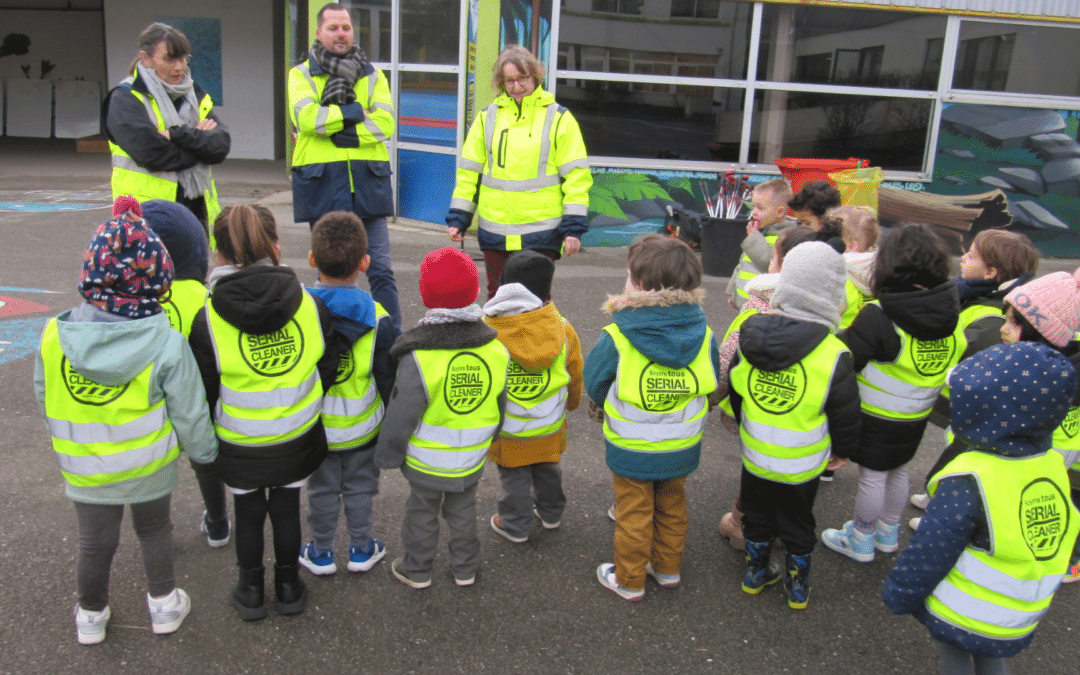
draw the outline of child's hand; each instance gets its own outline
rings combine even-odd
[[[746,227],[746,231],[747,237],[761,230],[759,221],[754,220],[749,220]]]
[[[595,422],[602,423],[604,422],[604,414],[603,409],[594,402],[589,400],[588,414],[591,420]]]
[[[834,471],[838,470],[844,466],[849,460],[845,458],[841,458],[833,456],[830,459],[826,467],[827,470]]]

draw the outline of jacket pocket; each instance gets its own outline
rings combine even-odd
[[[313,222],[329,211],[341,209],[349,210],[348,178],[345,172],[345,163],[340,161],[340,168],[335,171],[333,166],[323,163],[294,166],[291,173],[293,192],[294,222]]]
[[[393,214],[393,195],[392,172],[389,162],[373,160],[353,161],[354,211],[362,218],[387,216]]]

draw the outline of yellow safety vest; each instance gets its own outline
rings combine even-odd
[[[161,307],[168,318],[171,326],[185,337],[189,339],[194,317],[205,304],[207,295],[207,289],[203,283],[194,279],[184,279],[174,281],[169,296],[161,300]]]
[[[378,434],[384,415],[384,404],[378,391],[372,372],[378,321],[388,315],[382,305],[375,302],[376,327],[366,333],[341,355],[334,382],[323,399],[322,419],[330,451],[347,450],[363,446]]]
[[[901,341],[901,349],[892,363],[869,361],[857,377],[863,412],[886,419],[913,420],[922,419],[928,415],[946,379],[948,371],[959,362],[967,346],[962,325],[958,322],[953,334],[938,340],[918,340],[894,325],[895,330]]]
[[[818,346],[799,362],[779,371],[767,371],[756,368],[740,353],[740,360],[731,371],[730,380],[732,389],[742,397],[740,428],[740,441],[745,469],[758,476],[775,482],[794,484],[804,483],[820,475],[828,462],[831,451],[831,437],[824,407],[829,391],[826,384],[831,382],[837,361],[848,349],[833,335],[828,335]]]
[[[528,371],[511,358],[507,375],[507,405],[505,418],[500,435],[513,438],[538,438],[557,432],[563,425],[566,415],[570,377],[566,366],[569,344],[565,342],[556,360],[545,370],[537,373]]]
[[[967,452],[958,456],[929,481],[929,494],[934,495],[942,479],[949,476],[970,475],[977,481],[982,494],[991,539],[989,552],[969,544],[952,569],[938,585],[926,602],[927,609],[939,619],[968,631],[993,639],[1018,639],[1030,634],[1046,612],[1068,566],[1074,543],[1080,530],[1080,514],[1071,503],[1067,473],[1059,457],[1050,452],[1027,458],[1006,458],[982,452]]]
[[[995,316],[1002,317],[1001,310],[996,307],[987,305],[977,304],[962,309],[959,315],[958,323],[964,331],[975,321],[988,316]],[[947,380],[941,390],[940,395],[947,399],[950,398],[950,389]]]
[[[862,293],[850,278],[845,282],[845,291],[846,307],[841,315],[840,329],[845,329],[850,326],[861,310],[870,299],[870,297]]]
[[[735,270],[735,290],[739,300],[735,301],[738,308],[741,308],[745,301],[749,299],[749,294],[746,288],[748,283],[755,277],[765,272],[756,267],[747,254],[744,251],[741,255]],[[778,235],[764,235],[767,242],[771,247],[775,246]]]
[[[81,487],[98,487],[154,474],[179,457],[180,447],[163,398],[153,405],[149,404],[150,386],[155,366],[152,362],[130,382],[116,386],[101,385],[82,376],[73,369],[62,351],[56,319],[52,318],[44,329],[40,349],[44,367],[46,421],[63,476],[71,485]]]
[[[1080,406],[1071,408],[1064,421],[1055,429],[1052,440],[1052,448],[1064,457],[1064,465],[1068,468],[1080,469],[1080,419]]]
[[[425,349],[412,352],[426,386],[429,404],[418,425],[409,438],[405,463],[415,471],[443,478],[461,478],[480,470],[500,420],[498,401],[500,393],[505,389],[509,355],[505,347],[496,339],[486,344],[473,349]]]
[[[109,145],[112,159],[112,175],[111,179],[112,195],[114,200],[121,195],[132,195],[141,202],[153,199],[160,199],[176,202],[178,179],[176,171],[152,172],[140,166],[118,145],[110,141]],[[155,120],[158,131],[164,131],[166,127],[165,122],[155,99],[131,88],[135,76],[130,76],[119,84],[126,89],[144,105],[151,120]],[[207,213],[208,223],[212,225],[221,210],[218,200],[216,185],[211,177],[211,187],[203,193]],[[199,103],[199,121],[207,118],[213,108],[213,101],[207,93]],[[188,198],[194,199],[196,195],[187,195]]]
[[[688,448],[701,441],[707,410],[707,395],[717,389],[717,376],[711,358],[712,331],[708,328],[697,355],[689,365],[681,368],[672,368],[652,361],[635,348],[614,323],[603,328],[612,339],[619,354],[619,360],[615,378],[605,399],[603,432],[608,441],[619,448],[642,453],[675,451]]]
[[[262,335],[245,334],[227,322],[212,307],[212,292],[206,303],[207,318],[220,376],[220,394],[215,407],[214,426],[219,438],[230,443],[253,446],[279,443],[301,436],[318,421],[322,406],[322,389],[317,364],[325,349],[318,312],[312,297],[306,291],[295,315],[278,331]]]

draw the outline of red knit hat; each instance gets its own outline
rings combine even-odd
[[[460,309],[474,303],[479,293],[479,277],[476,265],[470,257],[459,249],[451,247],[444,247],[428,254],[420,265],[419,291],[425,307],[430,308]]]
[[[1080,269],[1071,275],[1065,272],[1055,272],[1036,279],[1013,290],[1005,296],[1005,302],[1010,305],[1020,314],[1050,343],[1060,348],[1065,346],[1074,339],[1080,327]]]

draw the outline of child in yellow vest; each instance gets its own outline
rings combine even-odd
[[[766,273],[773,257],[776,238],[781,233],[797,225],[796,220],[788,215],[788,202],[792,196],[791,186],[783,179],[773,179],[757,185],[752,191],[752,210],[746,228],[746,236],[741,244],[742,252],[739,262],[730,279],[726,289],[730,305],[740,311],[749,298],[746,286],[755,276]]]

